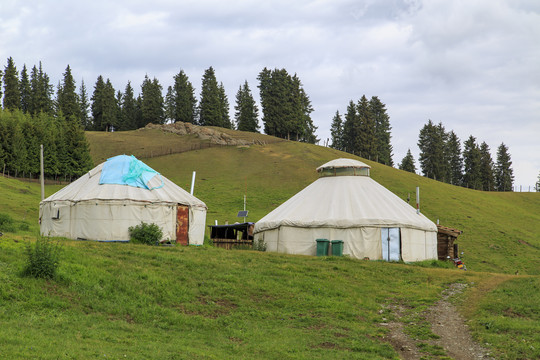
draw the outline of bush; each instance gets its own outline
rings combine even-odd
[[[267,247],[267,246],[263,239],[261,238],[260,238],[256,241],[254,241],[253,245],[253,249],[257,251],[265,252]]]
[[[39,237],[34,245],[29,244],[26,248],[27,261],[24,269],[23,270],[23,275],[38,278],[52,279],[56,276],[56,272],[59,265],[60,251],[60,247],[58,243],[54,243],[48,238]]]
[[[9,214],[1,213],[0,214],[0,231],[5,232],[16,232],[17,228],[16,230],[15,224],[13,219]]]
[[[135,227],[128,227],[131,242],[140,243],[150,245],[157,245],[163,236],[163,232],[159,226],[153,223],[149,224],[143,222]]]

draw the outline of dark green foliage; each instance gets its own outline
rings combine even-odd
[[[381,102],[377,96],[373,96],[369,102],[369,108],[375,122],[376,153],[375,156],[377,162],[390,166],[393,166],[392,153],[391,136],[390,132],[391,128],[388,115],[386,109],[385,104]]]
[[[244,85],[239,87],[239,89],[236,95],[235,116],[236,126],[237,130],[243,131],[258,132],[260,127],[258,123],[258,108],[252,94],[247,81],[245,81]]]
[[[445,152],[446,136],[445,130],[441,123],[438,125],[434,125],[430,119],[427,124],[420,130],[420,134],[418,144],[420,151],[419,163],[424,176],[441,181],[446,181],[448,174],[448,163]]]
[[[449,162],[448,167],[449,167],[448,182],[454,185],[461,185],[463,178],[463,160],[461,154],[461,148],[460,141],[456,134],[451,130],[448,134],[446,146],[447,157]]]
[[[233,127],[232,123],[230,119],[229,110],[229,104],[228,100],[223,83],[220,83],[218,89],[220,104],[219,109],[221,126],[225,128],[232,129]]]
[[[195,95],[194,88],[188,77],[182,69],[180,72],[174,76],[174,85],[168,88],[166,105],[167,111],[167,117],[174,122],[179,122],[196,123],[197,107],[197,102]]]
[[[496,191],[512,191],[514,178],[511,158],[508,152],[508,147],[502,142],[497,151],[497,161],[495,167],[495,171]],[[537,183],[537,188],[539,188],[540,178],[539,174],[539,183]]]
[[[487,191],[491,191],[495,190],[494,169],[494,165],[491,156],[489,146],[484,141],[479,148],[480,156],[480,174],[482,185],[482,190]]]
[[[358,150],[359,130],[359,119],[357,115],[357,111],[354,102],[350,99],[345,117],[345,121],[343,127],[343,143],[342,141],[343,151],[353,154],[356,154]]]
[[[130,240],[135,243],[139,243],[149,245],[157,245],[162,238],[163,237],[163,233],[160,227],[156,223],[148,224],[142,221],[140,225],[134,226],[128,228],[130,236]]]
[[[79,91],[79,110],[80,124],[84,130],[88,130],[91,124],[88,112],[90,107],[88,96],[86,88],[84,81],[81,81],[81,85]]]
[[[414,162],[414,158],[409,148],[408,151],[406,155],[402,160],[402,161],[399,165],[399,169],[407,171],[412,173],[416,173],[416,168]]]
[[[272,71],[265,68],[259,73],[258,79],[263,117],[264,129],[266,134],[282,138],[313,143],[317,141],[314,134],[316,127],[314,126],[310,115],[313,110],[310,100],[303,88],[300,80],[296,75],[290,76],[285,69],[276,69]]]
[[[222,120],[222,116],[221,112],[223,107],[220,90],[217,81],[214,69],[211,67],[206,69],[202,79],[202,85],[199,104],[199,125],[206,126],[215,126],[224,127]]]
[[[16,230],[15,224],[13,218],[8,214],[4,213],[0,213],[0,232],[15,232]]]
[[[333,119],[332,118],[331,131],[331,139],[332,143],[330,146],[335,149],[339,150],[343,150],[344,149],[343,144],[344,141],[343,136],[343,122],[341,116],[337,110],[336,113]]]
[[[464,175],[463,182],[465,187],[478,190],[482,190],[482,181],[480,169],[481,161],[481,157],[480,150],[476,142],[476,138],[471,135],[468,139],[464,144],[463,159],[464,157]]]
[[[52,114],[53,112],[53,100],[52,102],[53,89],[48,76],[42,69],[42,64],[40,61],[39,66],[39,70],[35,65],[32,69],[30,80],[31,95],[28,104],[28,112],[33,115],[37,115],[42,112]]]
[[[372,160],[376,160],[377,150],[376,127],[374,116],[371,111],[369,103],[364,94],[358,102],[357,107],[357,111],[359,122],[359,137],[358,148],[359,156]]]
[[[27,69],[25,64],[21,72],[20,81],[20,109],[25,113],[29,112],[30,101],[31,95],[31,89]]]
[[[4,109],[11,110],[15,110],[20,108],[21,103],[20,86],[18,76],[18,72],[12,57],[7,58],[7,65],[5,68],[3,76],[4,91],[3,104]]]
[[[80,108],[78,94],[77,96],[75,82],[71,73],[71,69],[69,65],[65,69],[63,80],[61,84],[58,89],[57,96],[57,108],[63,115],[68,121],[75,121],[80,122]]]
[[[117,100],[115,94],[115,90],[109,79],[105,82],[100,74],[96,82],[91,100],[92,100],[91,110],[92,114],[92,129],[98,131],[109,131],[112,126],[116,127],[118,123],[118,113],[119,115]]]
[[[49,238],[39,237],[34,245],[27,245],[26,250],[26,264],[22,272],[24,276],[47,279],[51,279],[55,278],[57,270],[59,266],[60,256],[60,247],[58,243],[54,243]]]
[[[147,74],[141,86],[141,110],[142,122],[138,127],[142,127],[150,123],[159,124],[163,124],[165,121],[165,105],[162,93],[162,87],[157,79],[150,80]]]
[[[133,130],[139,128],[139,120],[143,118],[140,113],[140,108],[134,96],[133,87],[132,89],[131,84],[128,80],[122,99],[120,106],[120,122],[118,130]]]

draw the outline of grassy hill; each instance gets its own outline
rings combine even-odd
[[[448,283],[463,282],[470,286],[458,304],[477,340],[491,348],[497,359],[531,359],[540,357],[540,216],[540,193],[486,193],[447,185],[361,159],[372,166],[372,177],[404,199],[420,185],[422,212],[435,221],[464,230],[458,242],[470,271],[464,272],[437,262],[412,265],[336,258],[320,258],[245,251],[228,251],[211,247],[149,247],[132,244],[108,244],[62,240],[62,260],[58,280],[47,281],[21,277],[25,248],[36,238],[39,185],[0,177],[0,213],[12,217],[11,228],[0,240],[0,358],[41,358],[46,359],[93,358],[133,359],[314,358],[396,359],[397,355],[385,338],[389,330],[379,324],[398,316],[388,310],[388,305],[399,304],[408,309],[400,320],[407,325],[407,332],[420,345],[433,336],[426,321],[419,312],[435,302]],[[195,194],[209,206],[208,224],[215,220],[234,222],[237,211],[243,208],[243,194],[247,193],[250,222],[257,220],[317,178],[316,167],[329,160],[350,155],[318,146],[284,141],[246,147],[213,147],[184,152],[178,151],[197,149],[198,139],[162,133],[155,130],[108,134],[88,133],[95,164],[113,155],[142,151],[139,156],[151,166],[184,188],[189,189],[192,171],[197,171]],[[423,346],[426,359],[444,358],[444,351]],[[49,185],[46,189],[47,196],[61,187]],[[154,157],[158,150],[172,155]],[[232,133],[248,139],[250,134]],[[143,155],[146,149],[153,149],[151,155]]]

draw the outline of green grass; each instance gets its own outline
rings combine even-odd
[[[58,281],[47,281],[20,277],[24,262],[24,246],[36,238],[40,185],[0,177],[0,214],[9,214],[16,227],[0,239],[0,358],[178,358],[182,359],[261,358],[353,358],[366,359],[397,358],[397,353],[380,339],[386,330],[377,325],[386,314],[382,305],[399,302],[414,310],[424,309],[438,299],[445,284],[466,281],[470,286],[458,306],[470,321],[475,338],[490,345],[500,359],[537,359],[540,342],[538,335],[540,255],[540,193],[486,193],[452,186],[361,159],[372,166],[372,177],[405,200],[410,192],[413,205],[416,185],[421,187],[421,210],[432,220],[465,231],[457,240],[469,271],[459,271],[444,263],[430,261],[412,265],[330,258],[291,256],[250,251],[227,251],[210,247],[148,247],[135,245],[64,241]],[[243,195],[247,194],[249,221],[256,221],[317,178],[315,168],[332,159],[353,156],[331,149],[293,142],[271,142],[266,136],[231,132],[235,137],[259,136],[266,144],[247,147],[217,147],[181,152],[199,146],[201,140],[149,130],[120,133],[88,133],[95,165],[111,156],[132,153],[185,189],[189,189],[193,170],[197,171],[195,194],[209,206],[207,223],[237,221],[236,213],[243,208]],[[404,318],[412,335],[427,339],[432,335],[426,325],[411,318]],[[60,185],[46,185],[46,197],[60,189]],[[437,356],[440,350],[423,346],[427,352]],[[156,158],[158,153],[173,153]]]
[[[21,277],[24,247],[30,238],[15,241],[9,238],[0,238],[0,355],[5,358],[124,358],[215,358],[290,358],[395,359],[396,355],[392,348],[380,340],[386,329],[375,325],[382,321],[382,305],[397,300],[409,306],[424,306],[435,301],[448,278],[449,270],[434,270],[398,264],[331,258],[291,256],[251,251],[230,251],[209,247],[147,247],[142,245],[63,241],[63,255],[56,282]],[[476,279],[477,275],[451,270],[452,275],[461,280]]]

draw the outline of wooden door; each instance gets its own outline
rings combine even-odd
[[[178,205],[177,210],[176,234],[176,242],[182,245],[188,245],[188,241],[189,219],[189,207],[184,205]]]

